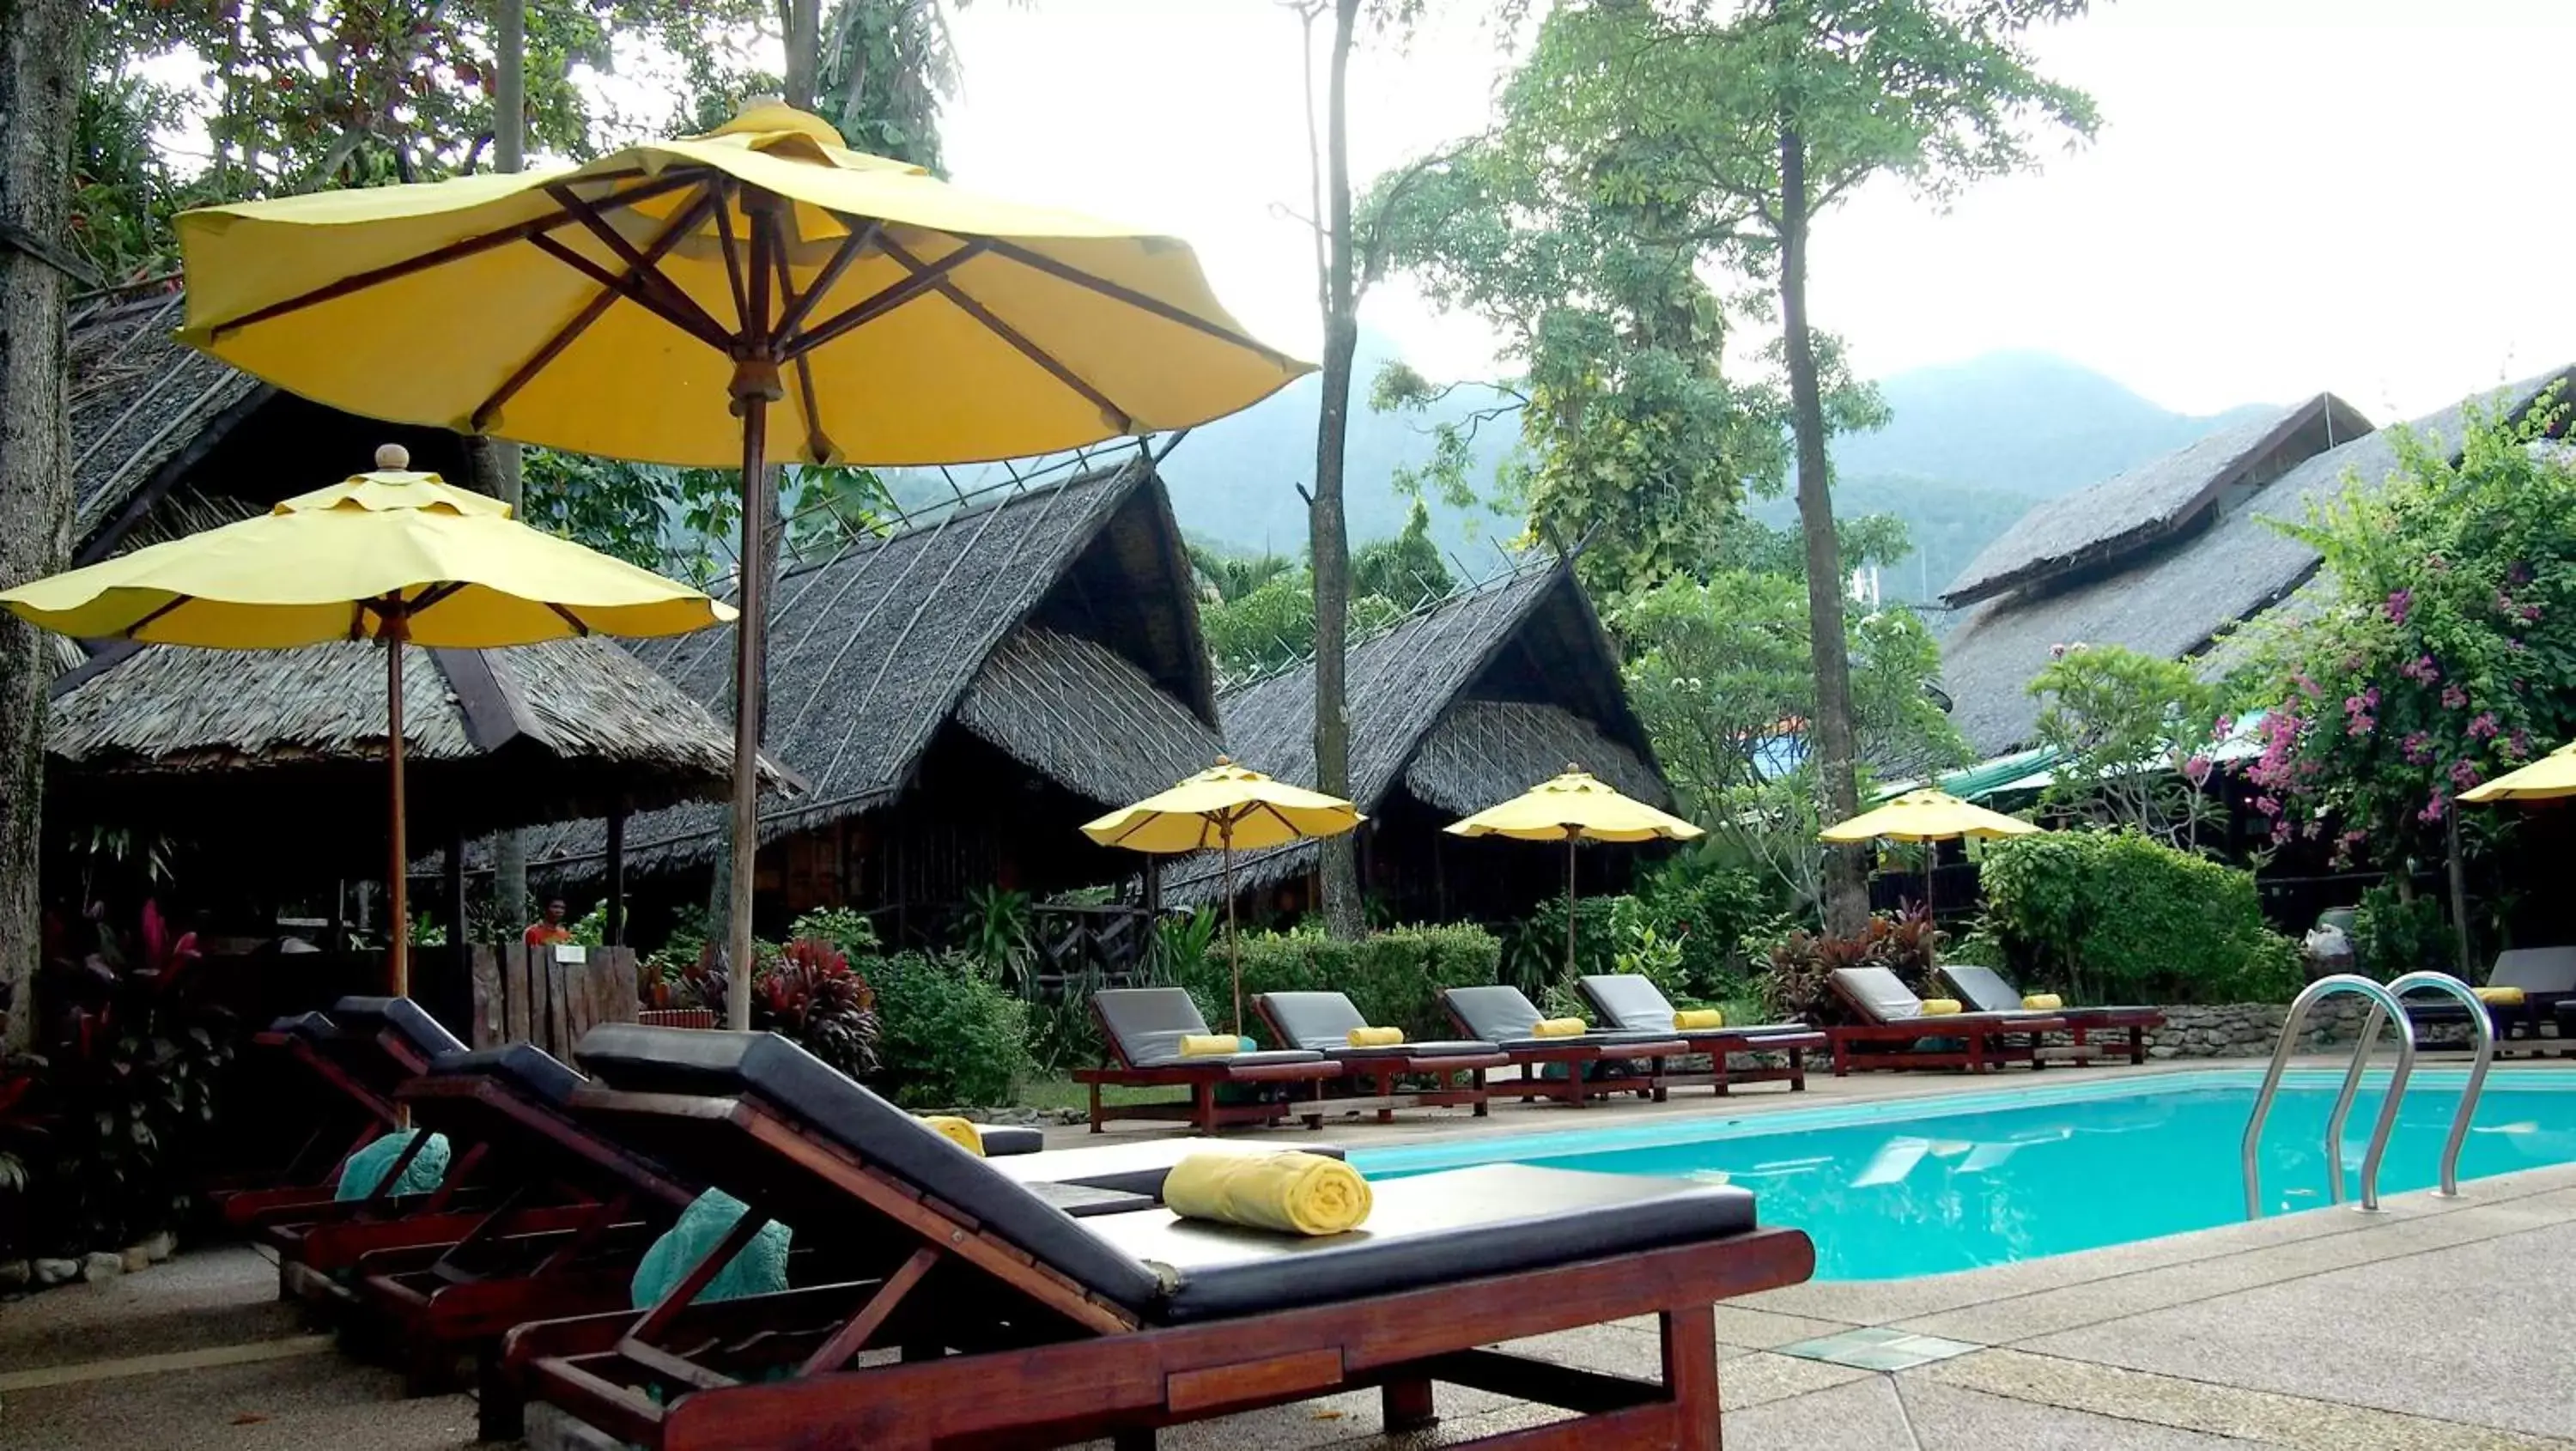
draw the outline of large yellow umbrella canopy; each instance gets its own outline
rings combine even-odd
[[[266,514],[1,591],[0,604],[30,622],[68,635],[227,649],[283,649],[335,640],[380,639],[388,645],[388,753],[392,767],[389,889],[393,930],[389,962],[394,993],[406,991],[407,918],[403,813],[401,644],[484,649],[589,634],[648,637],[685,633],[733,617],[732,608],[690,587],[513,521],[509,506],[410,469],[404,449],[379,449],[377,470],[286,500]]]
[[[1085,824],[1081,830],[1096,843],[1163,855],[1213,849],[1220,851],[1233,981],[1234,1031],[1242,1031],[1242,997],[1231,868],[1232,851],[1260,849],[1353,831],[1365,818],[1352,802],[1282,782],[1221,757],[1214,766],[1166,790]]]
[[[772,101],[756,101],[715,133],[634,145],[584,165],[201,208],[177,219],[187,278],[186,341],[263,379],[345,411],[629,459],[743,470],[743,540],[766,535],[769,406],[786,405],[789,443],[776,454],[809,463],[934,464],[1016,457],[1200,423],[1253,404],[1308,369],[1248,336],[1217,301],[1186,244],[1083,215],[978,196],[902,163],[851,151],[825,121]],[[736,638],[737,757],[732,809],[731,960],[748,962],[760,708],[758,627]],[[762,571],[743,570],[737,595],[745,616],[765,620]],[[733,974],[733,1027],[747,1027],[749,971]]]
[[[2460,801],[2474,803],[2555,799],[2576,795],[2576,742],[2572,742],[2533,762],[2461,794]]]
[[[1660,839],[1692,840],[1705,834],[1697,825],[1621,793],[1571,763],[1565,772],[1511,799],[1446,826],[1446,832],[1467,837],[1500,836],[1521,840],[1560,841],[1566,844],[1567,886],[1567,971],[1573,972],[1575,947],[1575,849],[1580,840],[1635,842]]]
[[[1922,843],[1959,838],[1995,839],[2041,832],[2042,827],[1969,803],[1942,791],[1927,788],[1904,793],[1882,806],[1823,829],[1819,838],[1831,844],[1853,845],[1875,840]],[[1928,857],[1924,864],[1925,908],[1930,912],[1934,865]]]

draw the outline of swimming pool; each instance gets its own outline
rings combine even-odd
[[[1723,1180],[1755,1191],[1764,1222],[1806,1228],[1817,1242],[1817,1280],[1904,1278],[2002,1264],[2238,1222],[2244,1217],[2240,1140],[2261,1075],[2251,1070],[2221,1070],[1867,1104],[1633,1123],[1357,1152],[1352,1162],[1376,1178],[1506,1160],[1604,1172]],[[2489,1078],[2460,1162],[2462,1180],[2576,1160],[2576,1075],[2504,1073]],[[2322,1138],[2340,1072],[2291,1073],[2267,1123],[2261,1165],[2267,1215],[2327,1204]],[[2382,1194],[2432,1187],[2465,1072],[2426,1069],[2415,1074],[2380,1175]],[[2341,1145],[2347,1197],[2357,1192],[2359,1162],[2383,1097],[2385,1072],[2365,1083]]]

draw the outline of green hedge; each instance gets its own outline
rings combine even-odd
[[[1025,1004],[987,975],[975,960],[961,953],[930,955],[905,952],[867,964],[881,1023],[879,1088],[901,1106],[916,1109],[1008,1105],[1031,1065],[1026,1045]]]
[[[1265,1037],[1250,1007],[1250,995],[1262,991],[1335,990],[1348,994],[1371,1024],[1401,1026],[1410,1039],[1423,1040],[1456,1036],[1438,998],[1443,987],[1494,983],[1500,956],[1499,940],[1474,926],[1405,926],[1344,942],[1315,931],[1245,934],[1240,943],[1247,1033]],[[1190,991],[1210,1023],[1222,1028],[1231,1017],[1231,979],[1222,935],[1201,959],[1179,965],[1181,985]]]
[[[2134,830],[2111,832],[2072,830],[2041,833],[1994,842],[1984,850],[1981,872],[1988,924],[2025,991],[2065,991],[2076,1002],[2202,1003],[2285,1000],[2296,992],[2302,976],[2299,948],[2264,924],[2251,874],[2156,842]]]

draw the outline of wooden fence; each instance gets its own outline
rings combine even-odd
[[[471,966],[474,1046],[480,1048],[520,1041],[530,1042],[568,1063],[581,1036],[600,1022],[637,1022],[636,954],[631,949],[571,946],[531,948],[521,943],[475,946]]]

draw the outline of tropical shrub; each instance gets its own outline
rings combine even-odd
[[[2221,1002],[2285,998],[2295,991],[2301,973],[2298,946],[2265,926],[2251,873],[2162,845],[2131,828],[2116,832],[2058,831],[2007,839],[1988,846],[1981,865],[1988,921],[2015,975],[2027,991],[2065,991],[2075,1002]]]
[[[1336,990],[1346,993],[1371,1024],[1402,1027],[1411,1039],[1433,1039],[1455,1036],[1438,994],[1442,988],[1495,982],[1501,944],[1490,934],[1474,926],[1405,926],[1350,941],[1329,938],[1317,930],[1247,934],[1241,940],[1243,989],[1246,1000],[1246,1031],[1261,1036],[1248,1004],[1252,994],[1265,991]],[[1227,955],[1221,938],[1209,953],[1177,980],[1190,991],[1210,1023],[1224,1027],[1232,1017],[1232,987]]]
[[[1931,974],[1940,937],[1927,910],[1917,906],[1897,914],[1874,914],[1860,932],[1848,935],[1792,930],[1770,951],[1770,970],[1761,983],[1760,998],[1767,1015],[1778,1021],[1803,1021],[1820,1025],[1844,1023],[1855,1016],[1829,985],[1833,971],[1852,968],[1884,968],[1894,972],[1909,990],[1922,997],[1941,996]]]
[[[1008,1105],[1030,1068],[1026,1042],[1026,1004],[987,975],[974,959],[962,953],[932,954],[905,952],[879,960],[872,968],[880,1026],[878,1088],[900,1105],[911,1108]]]
[[[2355,968],[2384,982],[2409,972],[2425,969],[2446,970],[2452,967],[2457,944],[2441,898],[2429,895],[2403,898],[2395,886],[2383,884],[2366,890],[2356,911],[2353,943]]]
[[[864,1078],[878,1070],[881,1029],[874,992],[867,978],[852,968],[847,953],[830,941],[801,937],[784,945],[775,964],[755,978],[753,1025],[787,1036],[851,1078]]]
[[[873,921],[866,913],[846,907],[812,909],[797,917],[790,925],[788,936],[791,941],[804,940],[828,944],[850,957],[871,956],[880,950],[881,942]]]

